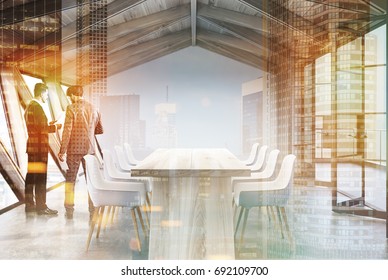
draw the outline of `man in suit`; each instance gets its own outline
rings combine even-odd
[[[66,175],[65,198],[64,204],[66,211],[65,215],[67,219],[72,219],[74,210],[74,193],[75,183],[80,164],[82,164],[85,171],[85,164],[83,158],[86,154],[95,154],[95,132],[96,126],[101,126],[101,120],[99,112],[88,102],[84,100],[83,93],[83,88],[80,86],[72,86],[67,89],[67,97],[68,95],[73,103],[67,107],[63,133],[62,136],[61,147],[58,156],[61,161],[65,161],[64,157],[66,153],[66,161],[68,168]],[[89,197],[89,210],[91,217],[95,208]]]
[[[48,89],[46,85],[42,83],[37,83],[34,88],[34,98],[28,105],[25,112],[25,118],[28,134],[27,144],[28,164],[28,169],[25,182],[25,212],[37,212],[38,215],[57,215],[58,211],[48,208],[46,204],[47,165],[49,148],[48,133],[52,133],[61,128],[60,124],[56,125],[52,123],[48,124],[48,120],[43,107],[48,98]],[[34,192],[35,194],[35,202],[34,199]]]

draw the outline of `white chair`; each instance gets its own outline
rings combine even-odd
[[[140,181],[144,182],[146,188],[147,194],[146,198],[147,204],[149,208],[151,207],[150,196],[152,192],[152,180],[149,178],[132,177],[130,172],[122,172],[122,171],[118,169],[117,165],[114,161],[112,153],[109,150],[105,149],[103,151],[104,161],[103,159],[104,165],[104,175],[107,180],[118,181],[127,181],[129,182],[134,180],[136,181]]]
[[[254,207],[269,206],[274,206],[277,210],[280,223],[282,219],[282,214],[286,229],[289,233],[286,214],[284,207],[287,204],[293,179],[294,167],[295,159],[296,159],[295,155],[290,154],[285,156],[282,162],[279,173],[275,180],[269,181],[253,181],[236,183],[234,187],[234,201],[237,207],[241,207],[240,213],[235,230],[235,236],[236,236],[243,213],[244,215],[244,219],[241,235],[240,244],[243,240],[243,237],[249,212],[250,209]],[[282,226],[281,231],[282,236],[284,238]]]
[[[131,146],[130,147],[129,143],[124,143],[124,150],[126,157],[127,160],[130,165],[136,165],[140,163],[140,161],[135,158],[133,154]]]
[[[145,201],[146,193],[144,182],[139,181],[137,182],[121,182],[107,181],[103,176],[102,170],[100,169],[100,165],[96,157],[92,155],[87,155],[84,157],[86,165],[86,171],[88,179],[87,184],[87,188],[91,199],[95,207],[95,209],[88,236],[86,249],[88,251],[95,226],[98,220],[98,229],[96,235],[98,239],[104,212],[105,206],[113,206],[126,207],[130,208],[131,214],[135,229],[136,235],[136,239],[139,251],[141,251],[141,245],[136,217],[136,210],[140,220],[144,234],[148,237],[148,234],[144,226],[140,207],[144,205]]]
[[[261,171],[257,172],[253,172],[252,171],[251,176],[243,177],[232,177],[232,187],[234,191],[234,185],[238,183],[245,182],[255,181],[258,179],[268,179],[274,176],[275,171],[277,163],[278,156],[280,152],[278,149],[274,149],[269,153],[267,163],[266,161],[265,168]]]
[[[251,172],[258,172],[262,170],[262,168],[264,168],[268,146],[264,145],[265,146],[261,146],[259,150],[258,155],[255,162],[250,166]]]
[[[244,160],[243,163],[248,166],[253,164],[255,161],[257,157],[259,149],[259,143],[254,143],[252,146],[250,154],[248,158],[249,159]]]
[[[131,174],[130,172],[123,172],[118,165],[118,162],[115,162],[114,157],[110,151],[106,149],[103,149],[102,154],[103,152],[103,159],[104,175],[107,180],[120,181],[124,181],[132,179]]]
[[[121,146],[117,145],[114,146],[116,161],[120,170],[126,172],[130,172],[132,167],[127,161],[125,157],[125,153],[123,148]]]

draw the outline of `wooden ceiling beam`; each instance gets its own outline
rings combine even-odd
[[[170,42],[166,42],[166,47],[162,48],[158,45],[155,46],[154,49],[149,49],[143,52],[139,52],[134,55],[131,54],[131,50],[127,48],[127,49],[121,51],[121,53],[125,59],[116,58],[116,60],[110,59],[108,57],[108,77],[113,75],[143,64],[188,47],[191,45],[191,39],[189,32],[187,37],[181,41]],[[72,61],[73,67],[69,64],[66,70],[62,71],[63,82],[69,84],[74,84],[76,81],[75,72],[74,74],[75,61]]]
[[[108,62],[108,76],[110,76],[122,72],[126,70],[134,67],[151,61],[172,53],[190,46],[191,44],[191,38],[190,36],[185,39],[181,41],[171,42],[167,47],[163,48],[158,48],[160,47],[155,48],[152,52],[144,52],[131,56],[127,60],[123,60],[116,62]]]
[[[241,13],[225,9],[219,8],[213,6],[201,5],[198,11],[198,16],[225,22],[255,30],[264,33],[268,33],[266,26],[263,21],[263,18],[255,16],[243,14]]]
[[[201,29],[200,30],[199,28],[197,37],[203,41],[215,43],[213,44],[220,44],[226,46],[230,46],[240,50],[245,51],[251,53],[255,55],[259,55],[259,53],[268,53],[268,49],[261,46],[250,44],[250,43],[235,37],[221,34]]]
[[[216,53],[242,63],[246,64],[264,71],[267,71],[267,59],[254,55],[250,53],[239,50],[229,46],[223,46],[212,43],[213,42],[204,41],[199,38],[198,39],[197,45],[212,52]]]
[[[127,11],[141,4],[147,0],[115,0],[107,5],[107,20],[110,18]],[[76,20],[74,19],[75,20],[71,23],[67,25],[62,28],[62,34],[63,40],[66,40],[76,35],[77,33],[76,24]],[[86,22],[90,21],[89,20],[89,15],[86,15],[85,18]],[[86,30],[92,26],[90,25],[85,27],[85,31]]]
[[[135,45],[129,46],[125,48],[108,55],[108,65],[113,65],[129,59],[135,55],[143,55],[148,52],[151,54],[156,52],[157,53],[159,52],[158,49],[163,50],[174,44],[188,40],[190,41],[191,37],[190,30],[186,28],[185,30],[167,35],[162,37],[139,44]],[[63,75],[70,74],[75,68],[75,59],[69,62],[62,66]]]
[[[73,42],[75,42],[75,37],[78,32],[76,29],[76,19],[72,23],[66,26],[62,27],[61,32],[59,32],[60,36],[58,36],[58,32],[53,32],[44,37],[41,38],[33,43],[37,47],[39,51],[35,51],[33,57],[19,50],[15,52],[15,57],[18,57],[18,60],[23,61],[29,61],[35,57],[39,59],[44,57],[44,51],[57,46],[63,42],[69,39],[73,38]],[[112,17],[118,14],[126,11],[146,1],[147,0],[116,0],[107,5],[107,9],[108,17]],[[86,30],[92,26],[90,25],[85,28]],[[73,2],[75,1],[65,0],[67,2]],[[90,16],[86,15],[86,20]],[[70,6],[67,7],[70,8]]]
[[[173,21],[184,18],[190,15],[190,7],[187,3],[187,5],[183,5],[175,7],[159,12],[142,17],[133,19],[129,21],[110,27],[109,28],[109,33],[111,36],[120,37],[129,33],[140,30],[145,28],[157,26],[162,26],[167,24]]]
[[[54,0],[46,1],[36,0],[30,2],[10,7],[0,11],[0,26],[11,25],[17,23],[22,22],[28,19],[32,19],[59,12],[68,9],[75,4],[68,0]]]
[[[139,44],[130,46],[122,50],[115,52],[108,56],[108,61],[119,61],[125,59],[125,55],[129,54],[134,55],[141,53],[148,52],[152,52],[159,48],[165,48],[175,43],[176,42],[180,42],[186,40],[187,38],[191,39],[191,34],[189,28],[181,31],[174,33],[152,40]]]
[[[123,48],[131,42],[137,39],[145,36],[159,30],[166,28],[173,23],[177,22],[190,16],[190,9],[189,5],[184,5],[156,13],[140,18],[132,20],[128,22],[122,23],[112,27],[108,27],[108,52],[112,52]],[[76,48],[76,38],[74,37],[63,42],[62,47],[63,52],[71,51]]]

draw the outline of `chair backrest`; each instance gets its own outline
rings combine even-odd
[[[127,161],[128,159],[129,164],[134,165],[136,165],[140,162],[134,157],[133,152],[131,146],[130,147],[129,143],[124,143],[124,149],[126,157]]]
[[[257,158],[259,150],[259,143],[254,143],[252,146],[250,153],[250,154],[247,160],[246,160],[243,162],[247,165],[252,165],[255,161]]]
[[[287,187],[292,183],[294,171],[294,165],[296,158],[296,156],[292,154],[289,154],[284,157],[279,173],[274,182],[274,184],[278,186],[279,190]]]
[[[90,196],[92,201],[95,206],[99,206],[100,204],[100,197],[98,194],[98,187],[99,182],[103,182],[104,178],[100,168],[100,165],[97,158],[93,155],[86,155],[84,157],[86,165],[86,172],[88,180],[87,187]]]
[[[120,146],[119,145],[115,145],[114,147],[117,160],[117,161],[119,168],[123,170],[124,171],[130,171],[131,167],[127,162],[125,158],[124,149]]]
[[[274,175],[277,164],[277,162],[278,156],[280,152],[278,149],[274,149],[269,153],[267,162],[266,163],[265,168],[260,172],[252,172],[251,177],[254,178],[266,179],[270,178]]]
[[[131,174],[128,172],[122,172],[118,171],[118,168],[113,159],[113,155],[112,155],[111,151],[105,149],[102,151],[104,155],[104,174],[106,179],[113,180],[117,179],[130,178]]]
[[[260,171],[263,167],[265,162],[267,150],[268,150],[268,146],[264,145],[265,146],[261,146],[256,160],[251,167],[251,171],[254,172],[256,172]]]
[[[86,165],[86,170],[88,178],[87,188],[91,199],[94,205],[94,206],[113,205],[118,206],[135,207],[143,204],[145,200],[145,187],[144,182],[139,181],[133,182],[114,182],[105,180],[96,157],[92,155],[86,155],[84,157]]]
[[[105,149],[103,149],[102,154],[103,152],[104,160],[104,174],[105,178],[109,179],[111,178],[110,169],[111,164],[115,164],[113,162],[112,155],[111,155],[109,150]]]
[[[265,190],[254,190],[250,189],[245,191],[242,189],[238,192],[238,196],[234,198],[238,205],[248,208],[260,206],[283,206],[287,204],[288,199],[290,195],[293,178],[294,168],[295,159],[296,159],[295,155],[289,154],[283,159],[282,163],[281,168],[277,177],[274,181],[263,183],[269,186],[273,186]]]

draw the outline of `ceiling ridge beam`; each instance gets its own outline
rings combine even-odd
[[[192,42],[192,46],[195,46],[196,44],[196,35],[197,17],[197,0],[191,0],[191,32]]]

